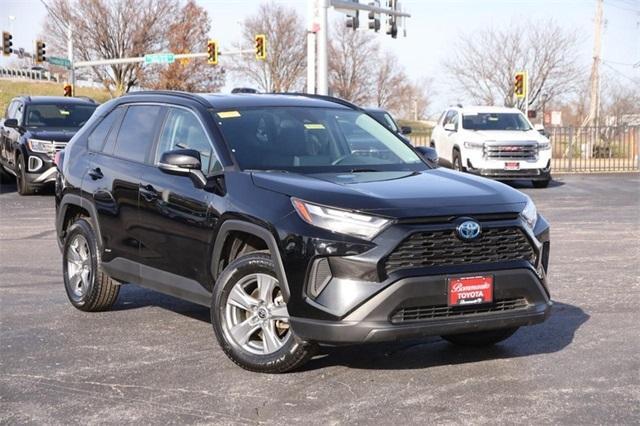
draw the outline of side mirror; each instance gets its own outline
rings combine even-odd
[[[402,135],[408,135],[412,133],[412,128],[409,126],[402,126],[400,131]]]
[[[438,167],[438,162],[439,158],[436,149],[431,147],[419,146],[414,148],[418,153],[427,163],[429,165],[433,168]]]
[[[163,153],[158,166],[160,170],[168,174],[191,177],[197,187],[204,188],[207,184],[207,178],[201,170],[201,159],[199,151],[188,149],[178,149]]]
[[[452,123],[448,123],[444,125],[444,129],[445,131],[454,132],[456,131],[455,125]]]
[[[19,127],[18,120],[14,118],[9,118],[4,121],[4,126],[8,128],[17,128]]]

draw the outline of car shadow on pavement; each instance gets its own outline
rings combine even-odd
[[[143,288],[133,284],[127,284],[122,286],[117,300],[110,310],[113,311],[122,311],[147,307],[159,307],[198,320],[205,322],[210,322],[210,313],[207,307],[202,306],[154,291]]]
[[[495,359],[526,357],[532,355],[558,352],[571,344],[577,330],[591,317],[579,307],[559,302],[555,302],[548,320],[540,324],[522,328],[510,338],[496,345],[485,347],[464,347],[451,344],[437,336],[398,343],[389,343],[367,344],[331,347],[325,346],[321,347],[317,356],[302,368],[303,372],[335,366],[343,366],[359,369],[386,370],[419,369],[445,365],[455,365]],[[185,301],[134,285],[130,284],[122,286],[117,302],[110,310],[115,312],[148,307],[158,307],[201,321],[210,323],[210,313],[208,308]]]
[[[359,369],[384,370],[420,369],[438,366],[463,364],[495,359],[514,358],[557,352],[570,345],[576,332],[590,317],[580,307],[556,302],[553,307],[551,315],[546,322],[531,327],[523,327],[510,338],[494,346],[482,347],[464,347],[454,345],[438,337],[429,337],[421,340],[399,343],[372,344],[336,347],[323,347],[315,358],[302,368],[305,370],[312,370],[339,365]]]
[[[516,180],[512,181],[504,181],[502,182],[516,189],[533,188],[533,184],[532,181],[526,180]],[[549,183],[548,188],[559,187],[565,185],[565,182],[553,179]],[[542,191],[547,188],[538,188]]]

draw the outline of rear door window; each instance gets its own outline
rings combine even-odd
[[[110,113],[105,117],[102,120],[92,131],[88,138],[88,146],[91,151],[100,151],[104,144],[106,138],[117,119],[122,111],[122,108],[118,108]]]
[[[113,153],[114,156],[141,163],[146,161],[150,149],[153,144],[157,129],[157,124],[162,115],[162,107],[155,105],[133,105],[128,107],[117,135],[115,146]]]

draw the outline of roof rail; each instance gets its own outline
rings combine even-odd
[[[203,97],[197,94],[182,91],[162,90],[144,90],[140,91],[130,92],[124,94],[124,96],[159,95],[180,97],[180,98],[193,100],[207,107],[211,106]]]
[[[343,99],[331,96],[326,95],[312,94],[296,92],[281,92],[277,93],[265,93],[271,95],[282,95],[297,96],[306,97],[323,100],[339,104],[351,108],[351,109],[362,110],[362,108],[350,102]]]

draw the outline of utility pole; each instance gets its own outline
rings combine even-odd
[[[596,0],[596,7],[594,39],[593,56],[593,60],[590,78],[590,101],[588,114],[583,123],[583,127],[591,124],[597,124],[599,117],[598,118],[600,99],[600,73],[599,69],[601,60],[601,41],[603,22],[603,0]]]
[[[75,96],[76,86],[75,69],[73,51],[72,24],[71,26],[70,22],[67,26],[67,42],[68,58],[70,62],[69,75],[69,79],[71,86],[72,96]]]

